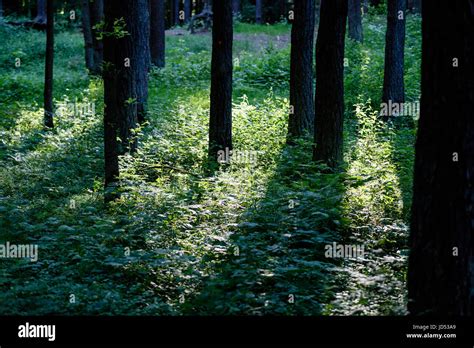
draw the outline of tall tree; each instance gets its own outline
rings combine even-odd
[[[84,39],[85,47],[85,60],[87,69],[91,72],[94,68],[94,55],[93,36],[91,22],[90,9],[89,4],[89,0],[82,0],[82,27]]]
[[[180,21],[179,15],[180,7],[180,0],[172,0],[173,8],[173,12],[172,10],[173,16],[173,25],[179,25]]]
[[[53,74],[54,52],[54,5],[53,0],[47,0],[47,14],[46,45],[45,68],[44,100],[44,125],[46,129],[50,129],[54,127],[53,116],[54,109],[53,102]]]
[[[256,0],[256,9],[255,16],[256,14],[255,20],[257,24],[262,24],[263,22],[263,13],[262,4],[262,0]]]
[[[361,10],[361,0],[348,0],[348,17],[349,37],[354,40],[358,42],[362,42],[363,40],[362,17]]]
[[[290,88],[290,100],[291,110],[289,118],[288,134],[290,142],[292,137],[303,135],[305,131],[311,131],[314,119],[313,69],[314,54],[315,0],[295,0],[294,7],[294,20],[292,25],[291,38]]]
[[[91,29],[92,33],[93,55],[94,59],[93,62],[92,73],[98,75],[101,73],[101,70],[103,58],[103,42],[101,38],[100,28],[102,23],[104,19],[104,0],[92,0],[90,3],[90,19],[92,27]]]
[[[150,0],[150,29],[150,37],[151,59],[152,64],[160,68],[165,66],[165,0]]]
[[[412,315],[472,315],[474,311],[474,120],[474,23],[474,0],[454,1],[447,10],[443,0],[431,0],[423,2],[421,108],[416,147],[413,200],[408,277],[408,309]]]
[[[145,49],[141,53],[142,57],[136,56],[143,47],[142,42],[146,40],[146,29],[149,25],[146,21],[148,10],[147,0],[105,0],[104,56],[104,66],[103,70],[104,84],[104,144],[105,166],[105,187],[109,189],[117,186],[119,175],[118,156],[127,152],[134,152],[137,146],[137,141],[134,131],[137,127],[140,98],[140,88],[136,86],[141,83],[140,74],[137,69],[147,69],[148,63],[141,65],[147,59]],[[114,194],[106,195],[106,200],[113,199]],[[117,134],[120,140],[117,142]]]
[[[384,80],[382,102],[385,103],[403,103],[405,98],[404,87],[404,56],[405,34],[405,20],[406,0],[388,0],[387,5],[387,27],[386,34],[385,57]]]
[[[127,25],[130,29],[131,35],[134,41],[134,51],[133,58],[131,62],[133,71],[134,71],[136,76],[137,98],[137,114],[138,120],[141,124],[145,120],[147,111],[148,87],[148,73],[150,65],[150,20],[148,0],[134,0],[134,6],[131,6],[131,13],[127,20]]]
[[[212,51],[211,74],[210,116],[209,131],[209,158],[211,162],[215,162],[219,151],[232,150],[232,83],[233,65],[232,58],[233,36],[233,24],[232,5],[230,1],[214,1],[213,9],[214,15],[214,20],[212,34]]]
[[[37,0],[37,15],[33,21],[39,24],[45,24],[47,20],[46,10],[47,4],[47,0]]]
[[[185,18],[185,22],[188,23],[192,16],[192,1],[190,0],[184,0],[184,8]]]
[[[343,140],[344,96],[343,65],[346,22],[348,7],[347,0],[321,0],[320,19],[316,48],[316,86],[315,109],[315,147],[313,155],[313,160],[322,161],[332,168],[337,167],[342,160]]]

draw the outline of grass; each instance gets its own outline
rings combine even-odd
[[[213,178],[206,177],[203,168],[206,153],[209,104],[210,36],[167,36],[167,67],[150,73],[149,123],[142,128],[138,155],[121,159],[123,199],[107,207],[103,205],[102,179],[103,161],[101,116],[103,105],[101,81],[87,77],[83,61],[83,45],[80,33],[64,31],[57,34],[55,69],[55,102],[94,103],[96,114],[76,114],[72,108],[61,110],[54,133],[42,133],[41,114],[44,34],[1,26],[0,61],[0,136],[0,242],[39,244],[39,261],[1,260],[0,266],[1,314],[179,315],[186,314],[403,314],[404,306],[405,253],[410,195],[414,129],[382,126],[374,116],[382,82],[379,71],[383,57],[383,17],[374,16],[364,23],[366,44],[347,43],[347,55],[353,63],[346,70],[346,87],[345,174],[327,174],[311,161],[311,141],[303,138],[296,147],[285,146],[288,103],[289,47],[276,47],[270,39],[261,47],[252,46],[252,34],[289,35],[289,25],[259,26],[237,23],[234,31],[243,38],[234,45],[234,104],[234,149],[255,154],[255,160],[233,164],[221,169]],[[418,98],[419,18],[409,17],[406,93],[412,98]],[[361,262],[325,258],[324,246],[333,242],[367,244],[368,258]],[[22,56],[21,68],[12,65],[16,56]]]

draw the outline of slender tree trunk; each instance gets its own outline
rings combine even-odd
[[[0,21],[2,21],[3,17],[3,3],[2,1],[4,0],[0,0]]]
[[[263,20],[262,5],[262,0],[256,0],[256,23],[259,24],[263,24]]]
[[[185,22],[188,23],[192,16],[192,5],[191,0],[184,0],[184,8],[185,18]]]
[[[179,25],[180,23],[179,15],[180,7],[180,1],[178,0],[173,0],[173,24],[175,25]]]
[[[94,53],[93,38],[93,34],[91,28],[91,20],[89,4],[89,0],[82,0],[82,27],[84,39],[85,47],[85,54],[86,68],[92,72],[94,68]]]
[[[349,37],[354,40],[358,42],[362,42],[363,40],[362,18],[361,11],[361,0],[348,0],[348,9]]]
[[[315,5],[314,0],[295,0],[294,7],[295,18],[292,25],[291,38],[290,90],[290,100],[291,110],[289,118],[288,134],[290,143],[292,137],[297,137],[302,135],[307,131],[311,131],[314,119],[313,69],[314,57],[314,37],[315,15]]]
[[[410,242],[411,246],[408,273],[408,310],[413,315],[468,316],[474,314],[474,117],[474,0],[462,0],[451,2],[447,10],[445,1],[431,0],[423,3],[421,111],[418,129],[414,177],[414,188]]]
[[[134,0],[134,6],[131,6],[131,16],[127,20],[127,25],[130,29],[131,35],[134,41],[134,53],[132,61],[132,68],[136,75],[137,99],[137,113],[138,120],[141,124],[145,120],[147,111],[148,89],[148,75],[150,60],[150,21],[148,0]]]
[[[47,26],[46,33],[47,37],[46,42],[45,75],[44,96],[44,125],[46,129],[51,129],[54,127],[53,116],[54,109],[53,102],[53,76],[54,54],[54,5],[53,0],[47,0]]]
[[[317,161],[322,161],[332,168],[336,168],[342,161],[343,147],[344,92],[343,70],[344,46],[347,12],[347,0],[321,0],[320,23],[316,47],[316,87],[315,110],[315,140],[316,146],[312,158]]]
[[[35,22],[39,24],[46,24],[47,18],[46,14],[47,0],[37,0],[37,15],[33,22]]]
[[[91,72],[96,75],[100,75],[102,66],[103,56],[103,41],[99,38],[100,34],[100,30],[96,28],[104,19],[104,5],[103,0],[93,0],[90,4],[90,14],[92,29],[91,28],[92,34],[93,56],[94,56],[93,65]]]
[[[386,41],[385,54],[385,60],[384,79],[382,103],[403,103],[405,98],[404,91],[404,55],[405,33],[405,18],[406,0],[388,0]]]
[[[152,64],[160,68],[165,66],[165,0],[150,0],[151,5],[150,8],[150,21],[151,25],[150,36],[151,60]]]
[[[136,139],[133,134],[138,122],[137,109],[137,75],[135,69],[137,62],[135,58],[135,48],[137,44],[135,40],[135,30],[132,22],[137,19],[131,16],[136,12],[137,1],[121,0],[105,0],[106,33],[114,33],[114,22],[125,20],[124,30],[129,34],[122,37],[108,34],[104,36],[104,61],[107,68],[104,69],[104,86],[106,153],[106,169],[108,157],[107,145],[116,146],[116,150],[109,148],[113,153],[120,154],[133,151],[136,147]],[[116,138],[118,134],[121,144],[116,143],[108,137]],[[106,174],[106,182],[113,181],[111,176]],[[110,159],[113,163],[116,159]]]
[[[219,151],[232,150],[232,80],[233,66],[232,57],[233,35],[233,26],[232,5],[230,1],[215,1],[213,6],[214,16],[214,23],[212,33],[212,52],[211,75],[211,82],[209,138],[209,158],[211,162],[216,162]]]

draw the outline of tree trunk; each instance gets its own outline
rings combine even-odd
[[[173,2],[173,25],[175,25],[175,26],[180,24],[179,14],[180,8],[180,1],[178,0],[172,0]]]
[[[316,145],[312,158],[317,161],[322,161],[332,168],[336,168],[342,160],[343,142],[344,96],[343,65],[346,22],[348,8],[346,0],[321,0],[320,23],[316,47],[316,87],[315,110],[315,141]]]
[[[131,15],[127,20],[127,25],[130,29],[131,35],[134,41],[134,53],[132,61],[132,69],[136,75],[137,99],[137,114],[138,120],[141,124],[145,120],[147,111],[148,89],[148,75],[150,60],[150,21],[148,0],[134,0],[134,6],[130,7]]]
[[[289,118],[288,134],[290,142],[292,137],[297,137],[302,135],[307,131],[311,131],[314,119],[313,69],[314,55],[314,37],[315,15],[315,5],[314,0],[296,0],[294,4],[294,10],[295,18],[292,25],[291,38],[290,90],[290,100],[291,110]]]
[[[100,39],[98,39],[100,35],[100,30],[94,27],[100,24],[104,19],[104,5],[103,0],[93,0],[90,4],[90,14],[92,30],[93,57],[94,55],[93,66],[91,72],[96,75],[100,75],[101,73],[103,57],[103,41]]]
[[[416,147],[413,202],[410,241],[411,247],[408,272],[408,310],[413,315],[465,316],[472,315],[474,311],[474,136],[474,38],[474,0],[463,0],[451,2],[448,10],[442,0],[430,0],[423,3],[421,111]]]
[[[215,1],[213,6],[214,16],[214,23],[212,33],[212,51],[211,74],[210,116],[209,133],[209,158],[211,162],[217,162],[218,151],[232,150],[232,80],[233,66],[232,57],[233,35],[233,26],[232,5],[230,1]]]
[[[262,24],[263,22],[262,5],[262,0],[256,0],[256,23],[258,24]]]
[[[45,70],[44,100],[44,125],[46,129],[51,129],[54,127],[53,116],[53,74],[54,52],[54,5],[53,0],[47,0],[47,12],[46,47]]]
[[[238,15],[236,14],[240,13],[241,9],[241,5],[240,0],[232,0],[232,6],[234,15]]]
[[[151,59],[152,64],[160,68],[165,66],[165,0],[150,0],[151,5],[150,8],[150,20],[151,24],[150,37]]]
[[[3,3],[2,1],[4,0],[0,0],[0,22],[3,18]]]
[[[191,0],[185,0],[184,3],[184,4],[185,22],[188,23],[192,16],[192,7]]]
[[[85,54],[86,68],[92,72],[94,68],[94,53],[93,38],[93,34],[91,28],[91,20],[89,4],[89,0],[82,0],[82,27],[84,39],[85,47]]]
[[[132,134],[137,125],[137,75],[134,69],[137,62],[135,58],[135,48],[136,44],[134,28],[132,22],[137,19],[131,16],[136,12],[138,1],[118,0],[105,0],[106,33],[114,33],[114,23],[124,18],[125,22],[124,30],[129,34],[122,37],[115,35],[104,35],[104,61],[106,65],[104,73],[105,133],[106,184],[114,181],[114,175],[119,172],[115,167],[116,159],[110,154],[117,155],[132,152],[136,147],[136,139]],[[120,144],[114,140],[118,135],[120,139]],[[109,166],[114,168],[113,171]]]
[[[404,93],[404,52],[405,30],[405,14],[406,0],[388,0],[387,9],[387,28],[386,35],[385,58],[384,80],[382,102],[385,103],[403,103],[405,98]]]
[[[47,0],[37,0],[37,15],[33,22],[35,22],[39,24],[46,24],[47,18],[46,14]]]
[[[362,16],[361,15],[361,0],[348,0],[348,17],[349,37],[354,40],[358,42],[363,42]]]

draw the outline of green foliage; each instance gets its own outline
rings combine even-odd
[[[57,111],[55,132],[42,131],[42,98],[45,34],[0,25],[0,86],[0,242],[32,243],[39,244],[39,261],[7,260],[0,261],[0,291],[1,314],[177,315],[184,314],[401,314],[404,301],[405,256],[396,252],[406,246],[406,216],[409,211],[414,130],[382,125],[376,117],[383,67],[383,18],[374,16],[365,21],[366,42],[362,47],[349,42],[346,53],[351,62],[346,71],[346,150],[346,174],[327,174],[311,161],[312,139],[299,139],[296,146],[287,147],[289,55],[287,24],[266,27],[236,23],[234,75],[234,151],[254,154],[253,160],[224,164],[212,178],[205,175],[209,110],[210,35],[167,36],[167,67],[151,71],[148,122],[138,131],[139,147],[137,155],[121,157],[121,199],[105,207],[103,201],[102,81],[86,76],[81,33],[63,32],[57,34],[55,64],[55,106],[94,103],[96,113],[82,113],[70,106]],[[408,25],[410,46],[407,50],[407,95],[418,98],[419,52],[419,18]],[[334,242],[366,243],[371,257],[358,263],[325,258],[324,245]],[[15,69],[14,58],[21,57],[22,66]],[[258,45],[253,45],[254,34],[259,32]],[[289,295],[294,295],[295,303],[289,303]],[[75,295],[76,303],[70,303],[71,294]],[[280,34],[285,41],[274,40]]]

